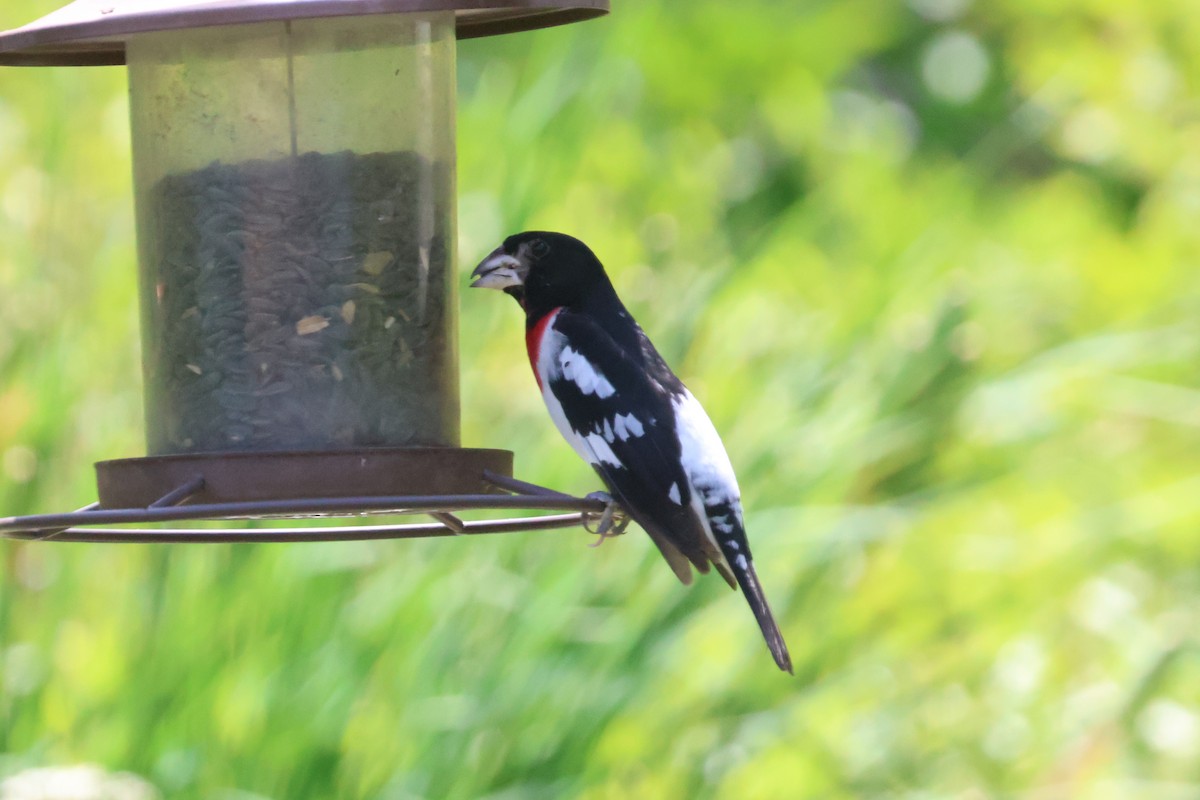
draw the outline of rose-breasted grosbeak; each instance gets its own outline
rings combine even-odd
[[[738,484],[722,442],[703,408],[668,366],[619,299],[599,260],[585,244],[567,235],[550,232],[526,232],[509,237],[474,270],[472,286],[499,289],[514,297],[525,310],[527,352],[545,403],[558,429],[579,455],[591,464],[624,510],[645,529],[683,584],[692,582],[691,564],[704,574],[712,563],[731,586],[741,586],[779,668],[792,672],[790,657],[756,575],[744,528]]]

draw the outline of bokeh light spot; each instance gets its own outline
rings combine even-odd
[[[955,30],[940,34],[929,43],[922,57],[922,77],[930,92],[940,99],[951,103],[964,104],[974,99],[983,89],[991,70],[990,57],[982,44],[973,34]]]

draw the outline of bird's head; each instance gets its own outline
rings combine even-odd
[[[471,287],[499,289],[517,299],[528,313],[577,304],[596,291],[611,290],[611,285],[599,260],[582,241],[561,233],[538,231],[529,231],[510,236],[475,268]]]

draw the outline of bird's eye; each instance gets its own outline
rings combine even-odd
[[[550,247],[543,239],[533,239],[529,244],[531,254],[537,259],[540,259],[546,256],[550,252]]]

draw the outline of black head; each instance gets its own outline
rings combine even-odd
[[[532,317],[550,309],[561,306],[578,307],[597,295],[611,294],[613,290],[601,263],[583,242],[562,233],[539,231],[528,231],[511,236],[478,265],[471,276],[476,279],[470,286],[499,289],[515,297]]]

